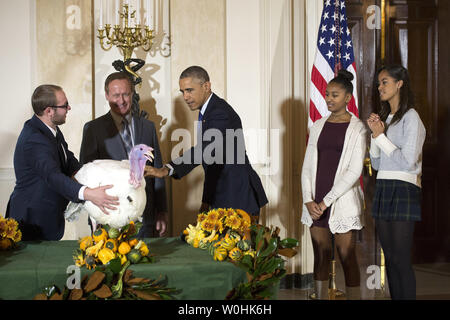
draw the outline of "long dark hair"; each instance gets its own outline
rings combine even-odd
[[[378,71],[377,78],[382,71],[386,71],[389,75],[397,81],[403,80],[403,84],[400,90],[400,96],[399,109],[395,114],[390,124],[393,124],[397,122],[402,119],[403,115],[410,109],[414,109],[414,96],[410,85],[410,81],[409,74],[407,69],[400,65],[389,65],[381,67]],[[381,107],[379,113],[380,119],[385,122],[391,111],[390,105],[388,101],[380,101]]]

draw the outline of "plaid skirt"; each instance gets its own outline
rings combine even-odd
[[[372,205],[372,215],[374,219],[379,219],[391,221],[421,221],[421,203],[422,197],[421,188],[411,183],[399,180],[376,179],[376,184],[374,197]]]

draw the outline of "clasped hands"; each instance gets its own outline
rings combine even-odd
[[[327,207],[323,201],[318,204],[314,201],[310,201],[312,202],[305,203],[305,204],[310,215],[313,220],[317,220],[321,217],[323,213],[327,208]]]
[[[372,112],[367,120],[367,123],[369,127],[372,132],[372,137],[375,138],[377,137],[385,131],[385,126],[383,120],[382,122],[378,114],[373,113]]]

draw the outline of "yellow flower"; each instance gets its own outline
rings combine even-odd
[[[219,219],[221,219],[225,217],[226,215],[226,210],[222,208],[218,208],[220,209],[217,209],[217,212],[219,216]]]
[[[207,217],[207,215],[205,214],[199,214],[197,218],[197,222],[200,223],[204,221]]]
[[[228,217],[235,215],[235,211],[233,209],[229,208],[230,209],[226,209],[225,214],[226,219]]]
[[[201,228],[206,231],[209,232],[213,232],[211,231],[215,230],[215,223],[210,222],[209,220],[206,220],[201,223]]]
[[[4,219],[4,218],[0,216],[0,237],[4,237],[8,228],[6,219]]]
[[[18,222],[16,220],[9,218],[7,220],[7,224],[9,228],[13,229],[15,231],[18,227]]]
[[[219,231],[219,233],[222,233],[224,229],[224,226],[222,220],[219,220],[215,221],[214,225],[214,229]]]
[[[13,239],[13,241],[17,243],[17,242],[21,241],[22,235],[21,231],[19,230],[18,229]]]
[[[231,215],[226,218],[225,223],[226,226],[236,230],[237,229],[241,226],[241,221],[237,215]]]
[[[236,209],[237,214],[241,217],[242,220],[246,222],[246,225],[247,223],[249,227],[251,224],[251,218],[248,213],[243,210],[239,209]]]
[[[219,219],[219,215],[217,211],[216,210],[212,210],[208,213],[207,218],[207,220],[214,223],[215,222]]]

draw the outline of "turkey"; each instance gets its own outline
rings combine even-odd
[[[144,171],[147,160],[153,161],[152,148],[143,144],[138,144],[130,151],[129,160],[95,160],[86,164],[78,171],[74,177],[79,183],[92,188],[105,185],[113,185],[113,187],[105,191],[110,195],[118,197],[120,203],[116,210],[108,210],[109,215],[104,214],[99,208],[90,201],[86,201],[83,203],[77,203],[69,202],[64,214],[67,221],[74,221],[78,219],[79,215],[86,211],[93,223],[94,230],[97,223],[102,224],[107,224],[112,227],[116,228],[120,228],[126,225],[131,221],[136,221],[141,217],[146,205],[146,199]]]

